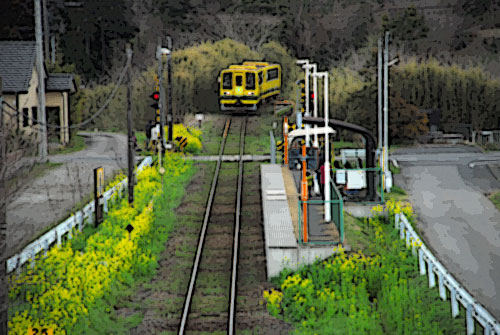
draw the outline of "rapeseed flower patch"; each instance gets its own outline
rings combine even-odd
[[[375,206],[372,211],[376,215],[363,225],[363,233],[370,236],[371,243],[369,247],[362,251],[346,253],[342,246],[338,246],[336,255],[326,260],[316,262],[312,265],[303,267],[294,273],[290,270],[284,270],[274,281],[282,292],[272,290],[262,295],[270,313],[294,324],[297,334],[368,334],[372,335],[393,334],[463,334],[463,319],[452,319],[449,315],[449,304],[440,300],[437,292],[427,287],[426,278],[418,275],[418,259],[406,245],[405,241],[399,239],[399,234],[387,220],[397,213],[404,213],[409,220],[413,220],[413,211],[410,205],[390,200],[384,206]],[[411,247],[419,247],[418,243],[413,241]],[[279,295],[280,299],[273,298]]]
[[[52,327],[55,334],[71,334],[72,329],[81,317],[87,316],[97,300],[105,296],[111,289],[114,282],[125,282],[136,272],[145,273],[155,266],[156,259],[147,248],[147,242],[154,230],[153,203],[157,196],[161,194],[161,180],[156,167],[148,167],[138,174],[138,181],[135,191],[134,207],[129,207],[126,199],[117,200],[117,204],[111,208],[107,216],[97,232],[88,238],[83,251],[75,251],[72,247],[72,239],[58,247],[54,247],[48,251],[46,256],[37,256],[34,268],[28,268],[9,278],[9,334],[25,335],[29,327]],[[179,154],[167,154],[164,167],[172,174],[168,176],[172,182],[191,167],[191,163],[182,159]],[[129,238],[128,232],[124,229],[130,223],[134,228]]]

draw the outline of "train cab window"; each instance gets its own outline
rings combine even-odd
[[[259,84],[260,86],[263,82],[263,72],[259,72],[258,74]]]
[[[253,73],[246,73],[246,85],[245,85],[247,90],[251,90],[255,89],[255,74]]]
[[[223,76],[223,89],[231,89],[232,87],[232,73],[224,73]]]
[[[243,80],[242,75],[238,75],[237,77],[236,75],[236,86],[242,86],[242,84]]]
[[[272,69],[267,72],[267,80],[269,81],[274,80],[278,78],[278,69],[274,68],[276,69]]]

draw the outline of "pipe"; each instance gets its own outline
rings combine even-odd
[[[302,145],[302,180],[301,187],[302,185],[301,191],[303,210],[303,239],[304,243],[308,243],[308,233],[307,210],[308,190],[307,175],[306,177],[307,168],[306,149],[306,145]]]
[[[375,150],[376,144],[375,137],[365,128],[354,124],[339,120],[333,119],[328,121],[328,125],[333,128],[340,128],[350,130],[362,134],[365,139],[365,148],[366,152],[367,168],[375,168]],[[367,188],[368,192],[367,196],[368,200],[373,201],[375,200],[376,193],[375,190],[375,171],[367,171]],[[320,118],[309,117],[305,117],[303,120],[304,123],[317,124],[321,124],[325,121]],[[326,186],[325,188],[325,196],[326,194]],[[326,164],[325,167],[326,170]]]
[[[288,166],[288,117],[285,116],[284,119],[283,127],[284,143],[284,160],[285,166]]]

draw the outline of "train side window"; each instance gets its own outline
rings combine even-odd
[[[223,89],[231,89],[232,87],[232,73],[224,73],[223,76]]]
[[[242,84],[243,80],[241,75],[237,75],[239,76],[236,76],[236,86],[242,86]]]
[[[247,72],[246,75],[246,89],[251,90],[255,89],[255,74],[253,73]]]
[[[263,72],[259,72],[258,75],[259,80],[259,84],[260,86],[263,82]]]
[[[278,78],[278,69],[274,68],[276,69],[272,69],[267,72],[267,80],[269,81],[274,80]]]

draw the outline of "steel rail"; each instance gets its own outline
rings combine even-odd
[[[246,129],[247,119],[246,117],[241,127],[240,144],[240,153],[237,196],[237,201],[235,219],[235,229],[234,236],[233,255],[232,270],[231,293],[230,299],[229,322],[228,331],[229,335],[233,335],[234,333],[235,306],[236,302],[236,293],[237,277],[238,263],[239,241],[240,226],[241,196],[242,190],[243,168],[244,141]]]
[[[189,286],[184,307],[179,331],[178,335],[183,335],[185,330],[189,309],[198,271],[199,264],[206,234],[207,227],[213,201],[221,164],[222,162],[222,156],[227,137],[228,132],[230,125],[231,119],[227,119],[219,152],[219,159],[217,163],[206,208],[202,229],[200,235],[198,246]]]

